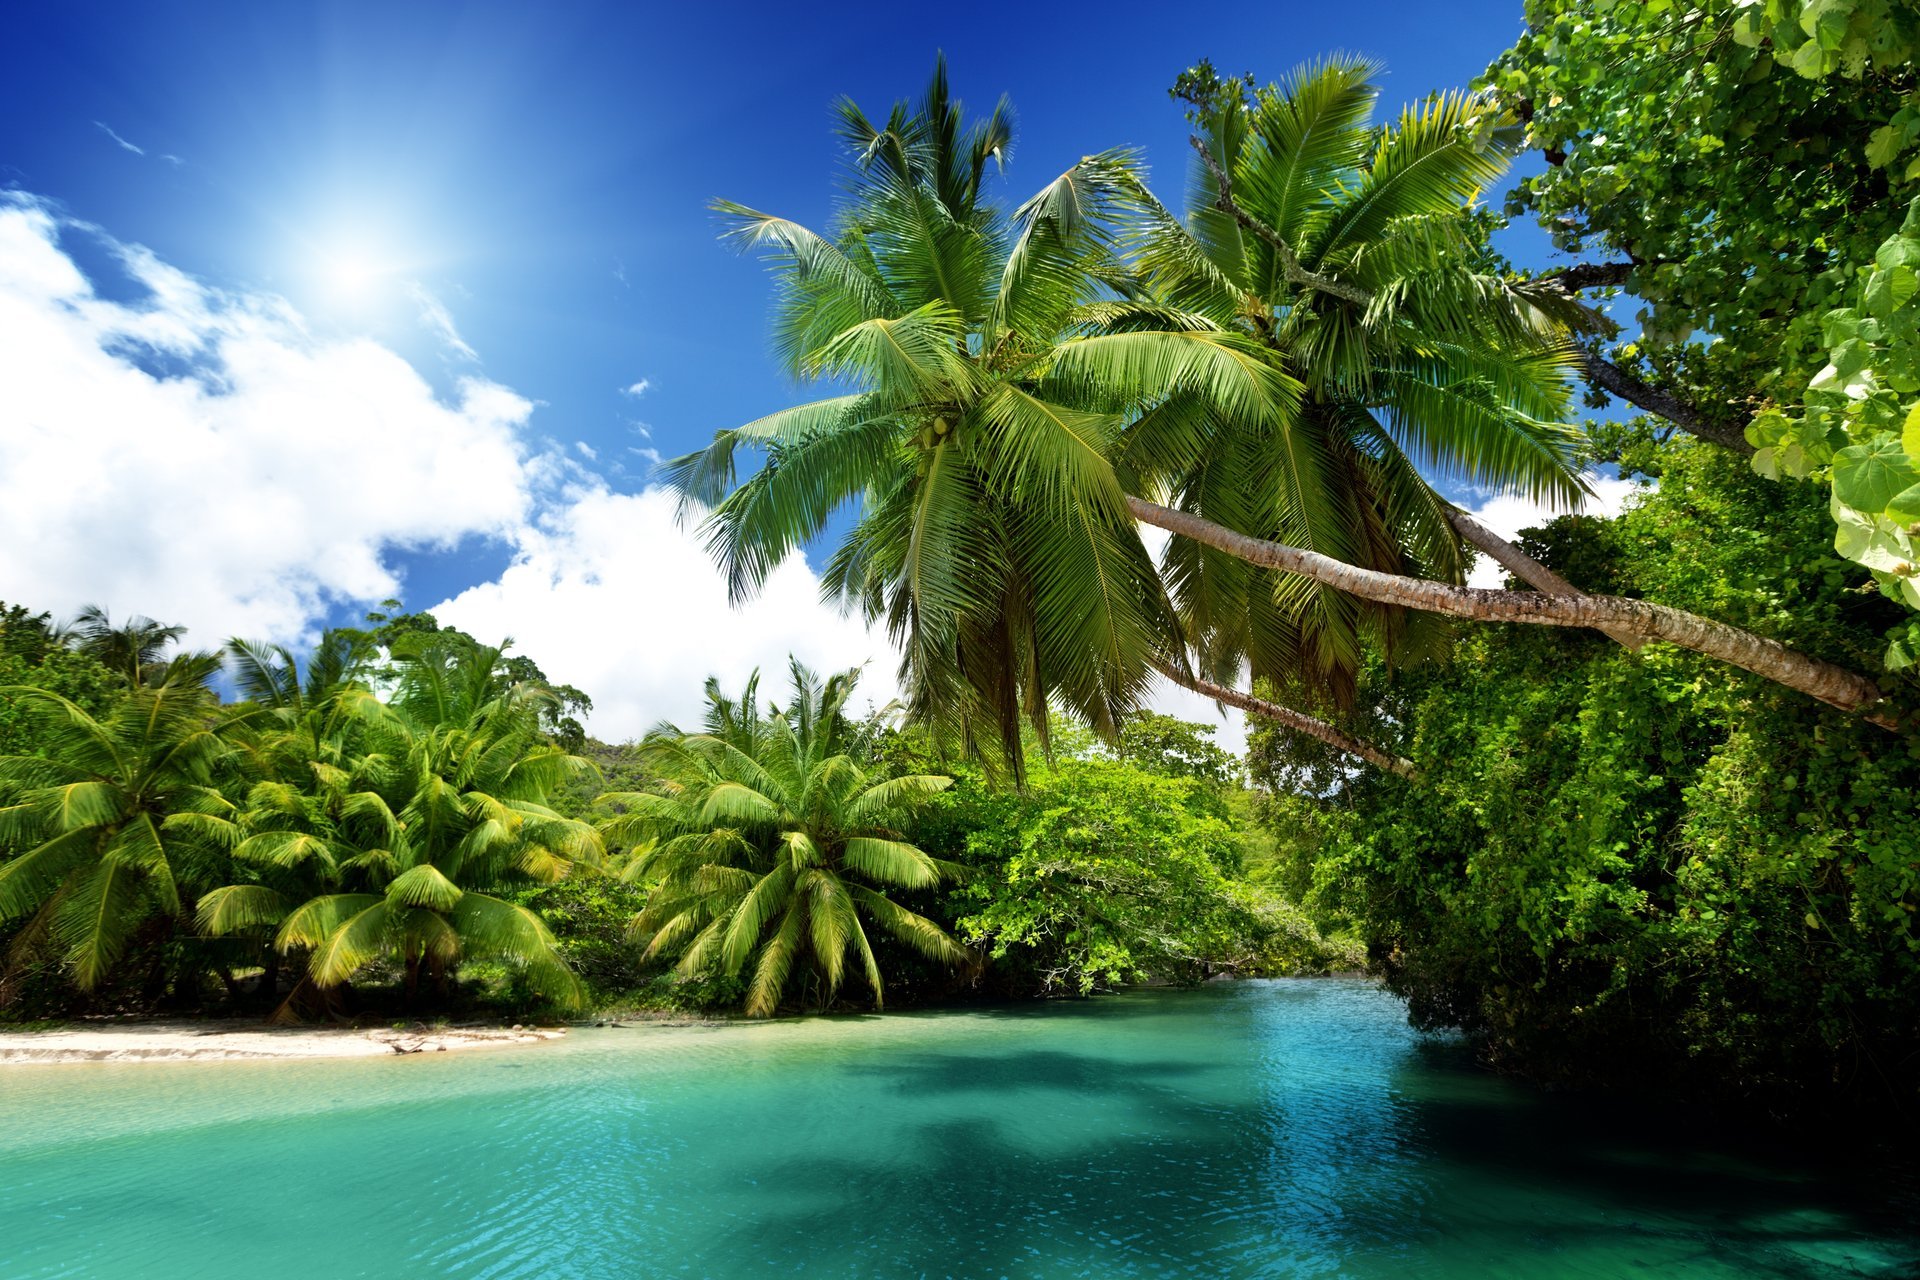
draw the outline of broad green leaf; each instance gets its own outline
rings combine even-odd
[[[1898,440],[1887,438],[1870,445],[1858,445],[1842,450],[1834,459],[1834,497],[1836,502],[1865,513],[1884,511],[1894,496],[1920,482],[1920,474]]]

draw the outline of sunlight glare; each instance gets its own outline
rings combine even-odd
[[[321,281],[331,299],[337,303],[351,305],[363,304],[374,299],[383,283],[393,274],[378,258],[357,247],[347,247],[322,254],[319,263]]]

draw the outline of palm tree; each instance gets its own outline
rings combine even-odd
[[[1140,185],[1128,207],[1128,236],[1147,295],[1161,301],[1146,322],[1239,333],[1304,385],[1298,411],[1280,419],[1237,413],[1195,389],[1167,389],[1130,424],[1125,455],[1138,493],[1164,495],[1177,510],[1378,572],[1460,583],[1465,564],[1451,507],[1427,480],[1442,475],[1539,500],[1576,501],[1584,490],[1573,457],[1579,433],[1563,424],[1573,357],[1556,309],[1484,269],[1469,206],[1505,165],[1505,150],[1474,131],[1485,110],[1473,97],[1445,94],[1376,128],[1374,63],[1342,57],[1297,70],[1285,84],[1258,93],[1212,81],[1194,96],[1201,127],[1194,208],[1181,221]],[[1349,697],[1367,638],[1391,654],[1424,617],[1251,565],[1185,538],[1170,542],[1162,567],[1206,672],[1229,679],[1245,660],[1256,675]],[[1121,311],[1111,323],[1139,324],[1138,314]]]
[[[551,694],[508,677],[502,651],[436,635],[400,648],[400,681],[389,704],[372,703],[351,683],[310,707],[309,716],[327,716],[330,701],[350,710],[346,741],[323,736],[309,752],[306,723],[287,729],[293,740],[261,756],[293,763],[285,775],[255,784],[237,821],[236,860],[262,868],[256,883],[224,886],[201,900],[200,926],[215,935],[272,928],[279,951],[309,950],[308,977],[321,990],[337,987],[379,957],[400,962],[410,997],[423,976],[441,983],[462,960],[497,957],[523,970],[532,989],[562,1004],[578,1003],[582,993],[548,928],[534,912],[495,893],[516,883],[552,883],[578,862],[597,863],[602,846],[592,826],[562,817],[546,803],[557,787],[590,765],[543,740],[538,717]]]
[[[217,788],[216,768],[232,750],[217,721],[214,700],[199,679],[182,678],[136,687],[99,719],[52,692],[28,686],[4,690],[42,718],[41,755],[0,757],[0,791],[13,801],[0,810],[0,852],[10,855],[0,866],[0,921],[28,916],[27,937],[56,947],[83,991],[93,990],[105,978],[139,929],[151,921],[165,928],[191,910],[194,888],[206,884],[225,837],[232,807]]]
[[[632,929],[650,940],[647,955],[680,953],[679,971],[689,976],[712,970],[734,977],[753,965],[745,1003],[750,1017],[776,1012],[797,965],[804,968],[819,1004],[832,1000],[844,982],[850,956],[855,958],[878,1007],[883,1003],[883,979],[862,918],[935,961],[961,965],[970,955],[935,923],[891,901],[884,888],[930,888],[953,871],[904,839],[898,827],[913,808],[951,784],[940,776],[871,777],[846,752],[845,704],[858,673],[852,670],[821,681],[796,661],[791,667],[793,693],[786,707],[763,715],[755,704],[757,673],[739,702],[725,697],[710,679],[706,732],[689,734],[664,725],[648,737],[647,749],[666,779],[662,792],[615,796],[628,811],[602,825],[608,837],[639,842],[624,877],[656,886]]]
[[[1000,747],[1018,766],[1022,715],[1044,743],[1047,700],[1056,698],[1105,731],[1137,700],[1176,621],[1125,505],[1126,491],[1111,462],[1126,416],[1085,398],[1078,377],[1048,378],[1056,344],[1085,306],[1126,286],[1108,229],[1129,158],[1117,151],[1085,158],[1009,217],[980,198],[987,162],[1005,156],[1012,134],[1004,109],[969,127],[940,66],[918,107],[896,106],[883,126],[841,102],[841,128],[853,154],[852,194],[831,235],[724,201],[736,240],[769,253],[783,283],[776,330],[784,364],[799,377],[832,379],[853,389],[718,434],[711,447],[673,462],[668,476],[693,501],[714,505],[707,528],[735,595],[747,594],[845,504],[860,511],[824,575],[830,593],[888,621],[901,650],[908,708],[942,740]],[[1214,380],[1250,412],[1279,413],[1297,390],[1292,380],[1257,359],[1251,341],[1235,333],[1185,330],[1087,338],[1080,362],[1122,362],[1152,381]],[[767,464],[735,489],[737,452],[763,450]]]
[[[182,652],[169,659],[163,656],[168,648],[185,637],[186,627],[166,625],[137,614],[116,626],[107,611],[96,605],[86,605],[61,630],[61,636],[71,649],[95,659],[125,680],[130,687],[181,679],[206,680],[218,666],[217,655],[201,651]]]
[[[1149,287],[1212,323],[1247,329],[1309,384],[1307,423],[1321,422],[1320,440],[1247,450],[1248,430],[1191,396],[1170,395],[1135,424],[1129,451],[1141,481],[1128,506],[1139,520],[1176,533],[1165,568],[1206,666],[1225,671],[1244,653],[1259,673],[1298,669],[1300,641],[1314,639],[1318,666],[1349,665],[1358,652],[1339,626],[1299,627],[1311,599],[1328,612],[1408,608],[1476,620],[1595,627],[1630,645],[1657,638],[1705,653],[1890,727],[1873,680],[1722,624],[1648,602],[1586,597],[1435,496],[1399,453],[1409,447],[1424,465],[1543,496],[1572,494],[1565,432],[1549,425],[1564,397],[1560,376],[1578,361],[1558,322],[1591,322],[1552,282],[1513,282],[1480,268],[1464,214],[1510,157],[1483,100],[1446,94],[1375,131],[1369,64],[1336,59],[1252,97],[1203,73],[1195,95],[1202,194],[1184,225],[1142,191],[1133,232]],[[1367,533],[1363,520],[1316,519],[1332,505],[1312,498],[1321,472],[1343,449],[1401,472],[1371,500],[1414,554],[1404,566],[1354,553],[1340,526]],[[1473,542],[1545,594],[1467,590],[1433,558],[1457,535]]]

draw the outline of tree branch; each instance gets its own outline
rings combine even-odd
[[[1551,281],[1563,291],[1570,294],[1586,288],[1623,285],[1639,263],[1631,262],[1616,263],[1578,263],[1536,278],[1542,281]]]
[[[1218,190],[1216,206],[1273,248],[1280,259],[1283,274],[1290,282],[1365,306],[1371,302],[1372,296],[1369,291],[1308,270],[1282,235],[1242,207],[1232,195],[1232,180],[1199,138],[1190,136],[1190,145],[1198,152],[1215,179]]]
[[[1510,573],[1533,586],[1537,590],[1554,595],[1581,596],[1586,594],[1555,572],[1485,526],[1461,509],[1449,506],[1444,510],[1449,523],[1463,539],[1485,553]],[[1605,634],[1631,651],[1637,652],[1645,643],[1641,637],[1622,630],[1601,628]]]
[[[1277,723],[1370,763],[1398,776],[1417,781],[1417,771],[1411,761],[1389,753],[1312,716],[1183,672],[1170,663],[1154,660],[1153,666],[1170,681],[1215,700]]]
[[[1586,348],[1577,348],[1578,356],[1589,382],[1703,440],[1746,456],[1752,456],[1756,450],[1745,438],[1743,426],[1709,417],[1695,405],[1640,380]]]
[[[1315,552],[1247,536],[1193,515],[1130,496],[1128,509],[1140,521],[1198,541],[1247,562],[1300,575],[1364,599],[1480,621],[1619,630],[1647,639],[1666,641],[1734,665],[1844,711],[1858,714],[1880,727],[1897,731],[1900,722],[1880,707],[1884,700],[1877,684],[1867,676],[1788,648],[1778,642],[1680,610],[1643,600],[1591,595],[1571,596],[1475,589],[1364,569]]]

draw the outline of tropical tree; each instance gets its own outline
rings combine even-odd
[[[1501,116],[1483,99],[1443,94],[1380,132],[1365,128],[1373,97],[1364,65],[1332,62],[1267,91],[1221,83],[1204,64],[1176,88],[1195,105],[1204,203],[1183,227],[1148,204],[1140,261],[1150,280],[1179,300],[1195,299],[1219,313],[1236,288],[1253,283],[1262,293],[1241,292],[1243,311],[1268,346],[1283,347],[1315,388],[1376,415],[1430,467],[1504,470],[1529,461],[1513,452],[1543,438],[1527,422],[1541,411],[1541,363],[1565,367],[1575,356],[1559,341],[1554,321],[1595,326],[1592,314],[1570,305],[1565,280],[1510,281],[1483,268],[1466,212],[1476,195],[1505,168],[1511,141]],[[1173,466],[1128,499],[1135,516],[1234,561],[1283,571],[1297,594],[1317,584],[1365,601],[1475,620],[1597,628],[1629,644],[1658,639],[1696,650],[1890,727],[1875,680],[1748,632],[1647,601],[1583,596],[1455,510],[1437,512],[1453,530],[1541,589],[1539,593],[1481,591],[1328,553],[1295,528],[1256,532],[1246,510],[1223,502],[1209,517],[1195,501],[1193,477]],[[1202,622],[1216,652],[1234,653],[1235,612],[1204,609],[1207,553],[1174,545],[1169,575],[1192,621]],[[1309,470],[1288,458],[1277,479],[1292,485]],[[1260,499],[1264,481],[1228,489],[1238,499]]]
[[[1338,57],[1300,68],[1276,87],[1219,79],[1204,62],[1178,85],[1198,128],[1195,197],[1183,220],[1140,185],[1129,203],[1128,238],[1149,297],[1163,300],[1152,322],[1241,334],[1269,365],[1303,384],[1295,412],[1279,418],[1241,413],[1197,387],[1164,388],[1127,429],[1126,460],[1138,493],[1163,495],[1179,511],[1385,573],[1460,583],[1465,559],[1460,540],[1492,535],[1468,522],[1432,487],[1439,478],[1572,506],[1585,492],[1574,457],[1580,436],[1565,420],[1572,352],[1562,320],[1580,315],[1557,291],[1511,285],[1492,269],[1472,203],[1507,160],[1484,103],[1462,94],[1439,95],[1385,126],[1375,125],[1377,63]],[[1434,618],[1255,566],[1200,542],[1170,542],[1162,566],[1206,673],[1230,680],[1245,661],[1259,677],[1306,685],[1347,702],[1368,641],[1389,653],[1403,640],[1433,640]]]
[[[165,680],[171,663],[164,654],[187,634],[185,627],[163,624],[142,615],[134,615],[116,626],[105,609],[91,604],[83,607],[73,620],[60,629],[67,646],[113,670],[132,687]],[[207,653],[183,653],[175,656],[186,660],[182,672],[208,671],[215,657]]]
[[[28,917],[21,942],[54,948],[83,992],[98,987],[142,927],[151,923],[164,931],[193,910],[193,893],[211,882],[233,809],[218,789],[217,767],[233,750],[216,716],[216,702],[196,672],[177,662],[168,679],[135,686],[98,717],[54,692],[30,686],[3,691],[38,718],[37,754],[0,757],[0,793],[10,797],[0,816],[0,921]]]
[[[849,728],[843,711],[858,671],[839,673],[823,681],[794,661],[790,701],[763,714],[756,704],[757,673],[737,702],[709,680],[705,732],[686,733],[665,725],[648,737],[648,752],[666,779],[658,792],[609,796],[627,811],[602,825],[607,836],[637,844],[623,877],[654,886],[647,907],[633,919],[633,933],[650,938],[647,955],[680,953],[679,971],[687,977],[713,971],[737,978],[751,965],[744,1008],[751,1017],[775,1013],[797,969],[806,973],[809,993],[822,1005],[839,993],[852,957],[879,1007],[883,1001],[883,977],[863,919],[934,961],[962,965],[971,955],[935,923],[891,900],[886,888],[930,889],[952,871],[903,838],[900,827],[915,807],[951,784],[948,777],[918,774],[877,780],[846,753]]]
[[[581,991],[539,915],[497,893],[512,884],[555,882],[577,862],[598,862],[602,846],[592,826],[557,814],[547,799],[573,775],[592,766],[545,740],[538,721],[552,694],[506,676],[502,650],[433,635],[399,650],[399,683],[387,704],[371,703],[349,684],[324,699],[304,691],[309,718],[331,716],[330,703],[349,715],[343,737],[310,738],[311,724],[299,721],[284,731],[293,738],[261,751],[288,771],[255,784],[235,822],[235,860],[259,868],[251,883],[223,886],[201,899],[200,926],[214,935],[271,929],[279,951],[308,950],[307,977],[322,990],[341,985],[377,958],[400,963],[410,997],[423,977],[439,985],[464,960],[494,957],[521,969],[533,990],[560,1003],[577,1003]],[[295,697],[271,662],[261,678],[275,675],[289,704]]]
[[[853,158],[850,198],[829,235],[725,201],[739,243],[768,253],[782,282],[776,332],[783,364],[801,378],[830,379],[851,389],[718,434],[710,448],[673,462],[668,476],[690,499],[714,506],[707,528],[735,595],[747,594],[846,504],[860,514],[826,569],[828,591],[887,620],[902,650],[908,708],[942,740],[1002,748],[1018,765],[1022,714],[1044,742],[1047,699],[1056,697],[1097,726],[1109,729],[1137,699],[1175,622],[1125,505],[1125,492],[1110,460],[1124,418],[1082,402],[1075,386],[1045,380],[1055,340],[1121,271],[1104,226],[1127,156],[1116,151],[1086,158],[1009,217],[981,198],[987,164],[1004,158],[1013,135],[1005,107],[969,126],[940,66],[918,106],[897,105],[882,125],[843,100],[838,115]],[[1139,333],[1088,351],[1147,363],[1160,377],[1211,375],[1235,381],[1248,401],[1277,412],[1293,384],[1249,359],[1244,339],[1227,333]],[[737,452],[763,450],[767,464],[735,489]]]

